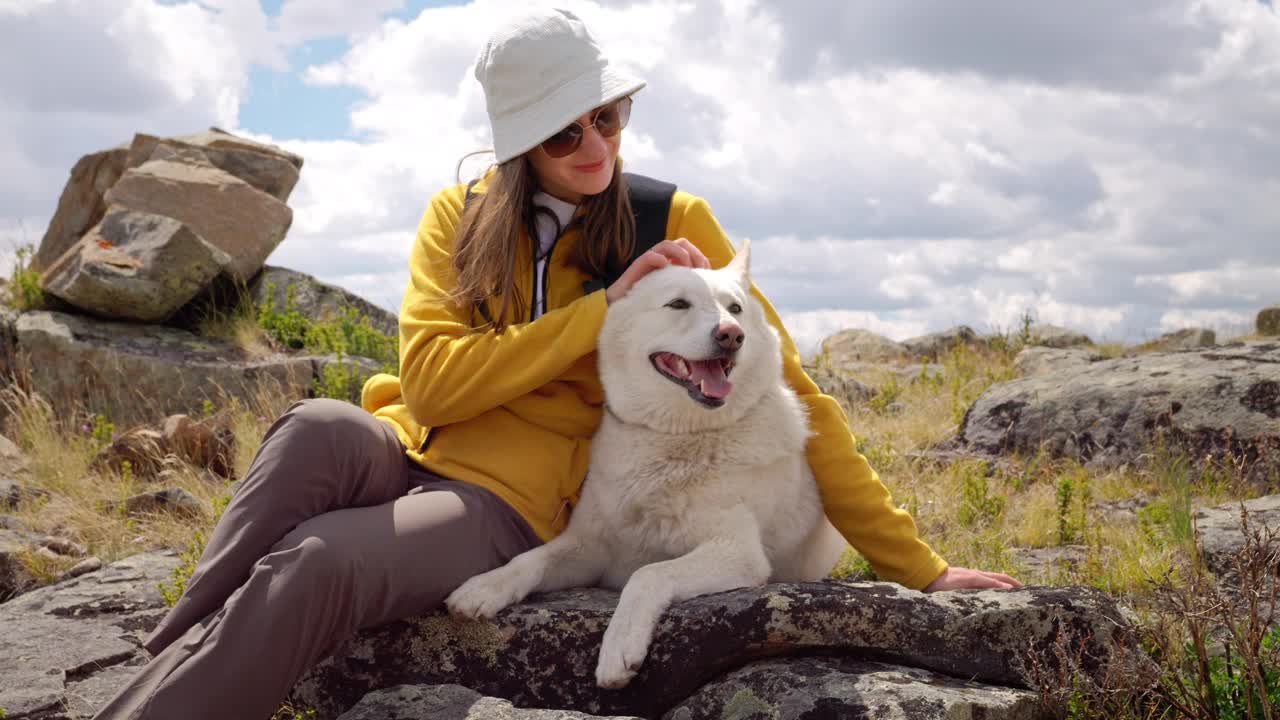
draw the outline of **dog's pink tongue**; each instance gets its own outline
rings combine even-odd
[[[732,387],[724,373],[722,363],[717,360],[708,360],[688,363],[691,371],[690,380],[698,384],[700,391],[704,396],[721,399],[728,395]]]

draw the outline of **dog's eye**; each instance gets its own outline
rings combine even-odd
[[[735,302],[730,305],[728,309],[730,313],[736,315],[742,313],[742,306]]]
[[[682,298],[677,298],[667,303],[666,306],[678,310],[688,309],[692,306],[690,303]]]

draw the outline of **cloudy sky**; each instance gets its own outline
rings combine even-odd
[[[1280,302],[1280,19],[1271,4],[1254,0],[1081,0],[1073,2],[824,0],[563,2],[585,20],[613,60],[647,79],[622,142],[628,169],[663,178],[706,198],[734,240],[753,239],[755,277],[804,349],[841,327],[864,327],[898,339],[963,323],[982,331],[1010,328],[1027,309],[1041,321],[1083,329],[1099,340],[1139,340],[1194,323],[1231,334],[1247,329],[1259,308]],[[476,52],[496,21],[525,1],[329,0],[0,0],[0,270],[11,266],[13,247],[41,239],[70,167],[79,156],[128,140],[135,131],[184,135],[214,125],[278,144],[305,157],[302,179],[292,197],[294,227],[269,262],[314,274],[395,310],[404,288],[413,229],[432,193],[453,182],[462,155],[490,146],[482,93],[471,72]]]

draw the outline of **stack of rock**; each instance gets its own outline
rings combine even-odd
[[[302,159],[277,147],[251,141],[216,129],[188,137],[166,138],[137,133],[131,143],[86,156],[77,163],[59,201],[57,210],[32,264],[41,271],[44,290],[79,309],[104,318],[159,322],[168,319],[222,274],[244,285],[262,268],[267,257],[284,238],[293,218],[286,201],[299,177]]]

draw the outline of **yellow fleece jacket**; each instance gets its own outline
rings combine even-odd
[[[456,231],[463,209],[466,187],[462,183],[435,194],[421,221],[410,256],[410,279],[400,311],[400,374],[376,374],[363,385],[362,406],[397,432],[410,458],[432,472],[487,488],[509,503],[545,542],[563,530],[587,472],[591,439],[601,418],[603,393],[597,372],[595,345],[607,308],[604,290],[583,294],[584,273],[565,263],[569,251],[582,235],[573,228],[555,243],[547,270],[547,312],[534,321],[514,319],[502,334],[474,328],[472,313],[454,308],[446,298],[457,277],[450,260]],[[919,538],[911,516],[893,505],[888,491],[856,447],[846,416],[833,398],[822,393],[803,370],[798,352],[769,301],[753,286],[753,294],[782,336],[786,380],[808,407],[813,435],[806,450],[828,517],[848,541],[867,558],[879,576],[917,590],[945,571],[947,564]],[[723,267],[735,252],[704,199],[678,190],[672,202],[666,238],[686,238],[701,250],[715,267]],[[526,308],[531,306],[534,270],[531,243],[525,242],[517,260],[517,286]],[[487,184],[483,178],[472,191],[484,192]]]

